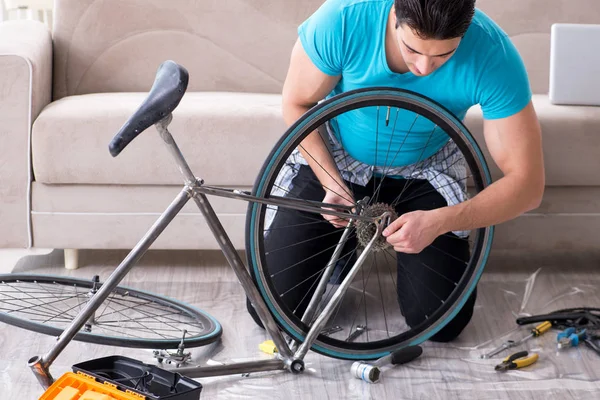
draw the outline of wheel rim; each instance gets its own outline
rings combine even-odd
[[[467,154],[467,164],[473,175],[471,179],[476,190],[481,191],[491,180],[488,168],[477,144],[463,125],[453,115],[438,104],[411,92],[384,88],[363,90],[347,93],[331,99],[314,108],[291,128],[271,153],[270,161],[265,164],[255,186],[255,195],[262,196],[270,192],[274,178],[281,164],[302,139],[306,132],[310,132],[330,118],[361,106],[398,107],[414,112],[435,121],[452,138],[463,154]],[[492,227],[476,230],[467,271],[457,284],[457,289],[445,299],[452,306],[442,306],[424,323],[416,326],[410,331],[399,334],[392,338],[372,340],[367,343],[348,343],[321,335],[312,349],[331,356],[343,358],[377,358],[397,348],[420,343],[438,332],[462,307],[475,287],[482,272],[490,250],[493,231]],[[249,207],[248,224],[248,237],[249,261],[260,290],[274,316],[287,333],[299,340],[303,340],[307,327],[299,319],[289,315],[287,307],[273,293],[274,289],[264,258],[264,245],[262,241],[265,207],[252,203]],[[363,266],[363,277],[368,283],[369,270]],[[349,334],[358,323],[352,323],[344,335]],[[370,270],[378,268],[374,261]]]
[[[184,342],[187,347],[201,346],[218,339],[222,332],[221,325],[211,316],[186,304],[161,296],[125,287],[118,286],[95,312],[95,317],[75,336],[75,340],[100,344],[124,347],[149,348],[177,348],[183,338],[183,331],[186,330]],[[0,276],[0,320],[9,324],[49,335],[60,335],[90,299],[90,295],[102,285],[90,281],[70,278],[38,275],[18,275],[11,274]],[[84,332],[87,326],[90,332]]]

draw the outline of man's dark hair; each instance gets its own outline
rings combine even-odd
[[[395,0],[396,24],[396,28],[403,24],[405,24],[413,30],[417,35],[423,39],[430,39],[443,40],[462,37],[466,32],[472,20],[475,10],[475,0]]]

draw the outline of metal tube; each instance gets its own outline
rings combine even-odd
[[[332,298],[311,327],[304,341],[295,353],[295,358],[302,360],[328,320],[330,315],[341,300],[343,295],[351,283],[354,277],[365,260],[374,242],[378,239],[389,220],[391,213],[385,212],[377,223],[377,228],[376,232],[344,280],[333,295]]]
[[[42,363],[42,358],[38,356],[34,356],[28,361],[28,365],[31,369],[41,386],[46,390],[54,383],[54,379],[51,374],[49,370],[49,364]]]
[[[174,371],[190,378],[199,378],[216,376],[240,374],[246,373],[279,370],[285,370],[286,368],[284,361],[279,359],[255,361],[204,367],[187,367],[175,369]]]
[[[347,206],[331,204],[308,200],[277,196],[270,196],[267,198],[256,197],[244,192],[227,189],[204,186],[202,186],[196,190],[200,193],[222,197],[238,199],[261,204],[280,206],[285,208],[311,212],[317,214],[324,214],[336,216],[347,219],[351,218],[355,220],[360,220],[374,222],[377,217],[362,216],[355,213],[346,213],[333,210],[328,208],[344,209],[350,212],[356,206]]]
[[[276,345],[278,352],[284,359],[288,361],[292,359],[293,355],[282,334],[261,297],[244,264],[240,258],[228,236],[205,195],[197,191],[198,187],[194,186],[195,193],[194,200],[207,221],[210,228],[221,249],[232,268],[236,274],[246,294],[254,306],[257,313],[260,319]]]
[[[179,169],[184,178],[185,183],[189,185],[196,182],[196,178],[192,172],[177,144],[167,128],[172,120],[172,114],[169,115],[157,123],[155,126],[164,142],[166,143],[170,153],[174,158]]]
[[[343,233],[326,268],[313,295],[309,304],[305,311],[301,320],[304,323],[308,323],[313,317],[316,309],[321,300],[327,284],[343,249],[345,243],[350,233],[351,227],[353,220],[350,220]]]
[[[186,187],[179,194],[144,236],[104,283],[76,317],[67,329],[58,337],[57,342],[52,349],[41,358],[33,357],[28,364],[40,382],[41,384],[40,376],[44,376],[48,377],[52,380],[48,370],[50,365],[79,331],[92,315],[116,287],[129,271],[146,252],[152,244],[184,206],[191,197],[191,193],[190,188]]]

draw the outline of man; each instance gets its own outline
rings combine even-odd
[[[433,285],[428,291],[438,291],[437,295],[422,289],[408,296],[409,289],[401,287],[400,263],[410,264],[415,272],[427,265],[444,274],[462,270],[465,266],[433,253],[429,247],[446,248],[458,261],[468,259],[468,245],[460,247],[443,235],[448,232],[460,232],[501,223],[539,206],[544,188],[544,174],[540,128],[531,100],[531,92],[523,62],[507,35],[488,17],[475,7],[475,0],[328,0],[298,29],[299,37],[292,51],[289,69],[283,90],[283,116],[289,126],[322,99],[353,89],[381,86],[401,88],[420,93],[440,103],[462,119],[471,106],[479,104],[483,111],[485,141],[492,157],[503,173],[503,177],[471,199],[455,203],[436,190],[411,209],[405,209],[382,233],[398,255],[398,298],[408,325],[413,326],[426,318],[427,309],[435,309],[436,298],[446,299],[453,286]],[[304,184],[302,197],[333,204],[352,205],[354,201],[345,194],[360,191],[360,182],[342,179],[338,170],[345,169],[338,161],[325,156],[326,150],[320,135],[316,131],[302,142],[294,179],[312,182],[312,186]],[[475,292],[454,319],[431,340],[448,341],[457,337],[471,319],[476,296]],[[277,255],[284,260],[283,265],[290,265],[301,253],[316,254],[319,248],[309,247]],[[283,235],[274,235],[266,243],[266,247],[281,248],[292,239]],[[293,223],[291,213],[278,213],[273,222],[275,226]],[[367,147],[370,139],[353,139],[354,154]],[[347,223],[329,215],[322,215],[337,229]],[[298,306],[302,299],[290,299],[290,309],[304,308]],[[402,191],[404,186],[387,186],[386,192]],[[294,240],[311,233],[298,228]],[[370,179],[377,179],[372,170],[363,163]],[[303,276],[289,275],[284,280],[299,281]],[[431,185],[436,189],[435,183],[424,180],[417,185]],[[400,179],[390,185],[407,185]],[[446,146],[438,152],[456,150]],[[274,257],[270,262],[274,265],[278,262]],[[351,126],[338,128],[352,130]]]

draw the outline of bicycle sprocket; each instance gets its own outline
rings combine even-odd
[[[359,244],[364,248],[371,241],[377,230],[376,224],[373,222],[362,220],[356,222],[357,237]],[[378,217],[387,212],[391,213],[390,221],[393,221],[399,217],[393,207],[384,203],[375,203],[364,208],[361,213],[362,216],[373,217]],[[380,235],[374,243],[371,249],[373,251],[380,251],[390,246],[383,235]]]

